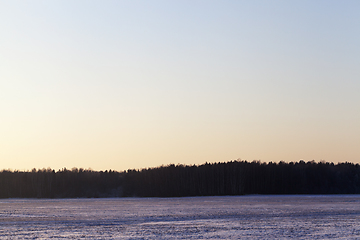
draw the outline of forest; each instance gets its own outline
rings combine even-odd
[[[58,171],[50,169],[41,169],[29,171],[19,171],[1,170],[0,175],[0,198],[85,198],[108,197],[174,197],[197,196],[234,195],[259,194],[360,194],[360,165],[348,162],[335,164],[326,162],[317,163],[313,161],[306,162],[302,161],[296,162],[263,163],[259,161],[231,161],[220,163],[207,163],[200,165],[172,165],[136,170],[129,170],[121,172],[115,171],[97,171],[74,168],[70,170],[64,168]]]

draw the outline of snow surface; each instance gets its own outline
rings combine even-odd
[[[360,195],[335,195],[319,196],[300,195],[296,196],[236,196],[214,197],[168,198],[124,198],[90,199],[0,199],[0,239],[141,239],[275,239],[299,238],[304,239],[316,239],[333,238],[356,239],[360,238]]]

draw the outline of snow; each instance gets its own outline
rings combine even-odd
[[[336,195],[320,196],[298,195],[296,196],[235,196],[213,197],[169,198],[120,198],[98,199],[6,199],[0,200],[0,238],[21,239],[113,239],[257,239],[281,239],[292,238],[311,239],[336,238],[355,239],[360,238],[360,195]]]

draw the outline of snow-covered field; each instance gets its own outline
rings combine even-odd
[[[100,199],[0,199],[0,239],[57,239],[61,238],[86,239],[234,239],[275,239],[298,238],[302,239],[333,238],[355,239],[360,238],[360,195],[339,195],[317,196],[301,195],[299,196],[236,196],[214,197],[172,198],[122,198]]]

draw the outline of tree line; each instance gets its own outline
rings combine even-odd
[[[171,165],[138,170],[129,170],[121,172],[115,171],[95,171],[74,168],[70,170],[65,168],[56,172],[51,169],[43,169],[28,171],[19,171],[1,170],[0,175],[0,198],[67,198],[90,197],[170,197],[260,194],[360,194],[360,165],[349,162],[336,164],[325,162],[317,163],[313,161],[306,162],[302,161],[296,162],[262,163],[258,161],[249,162],[245,161],[231,161],[224,163],[207,163],[200,165]]]

